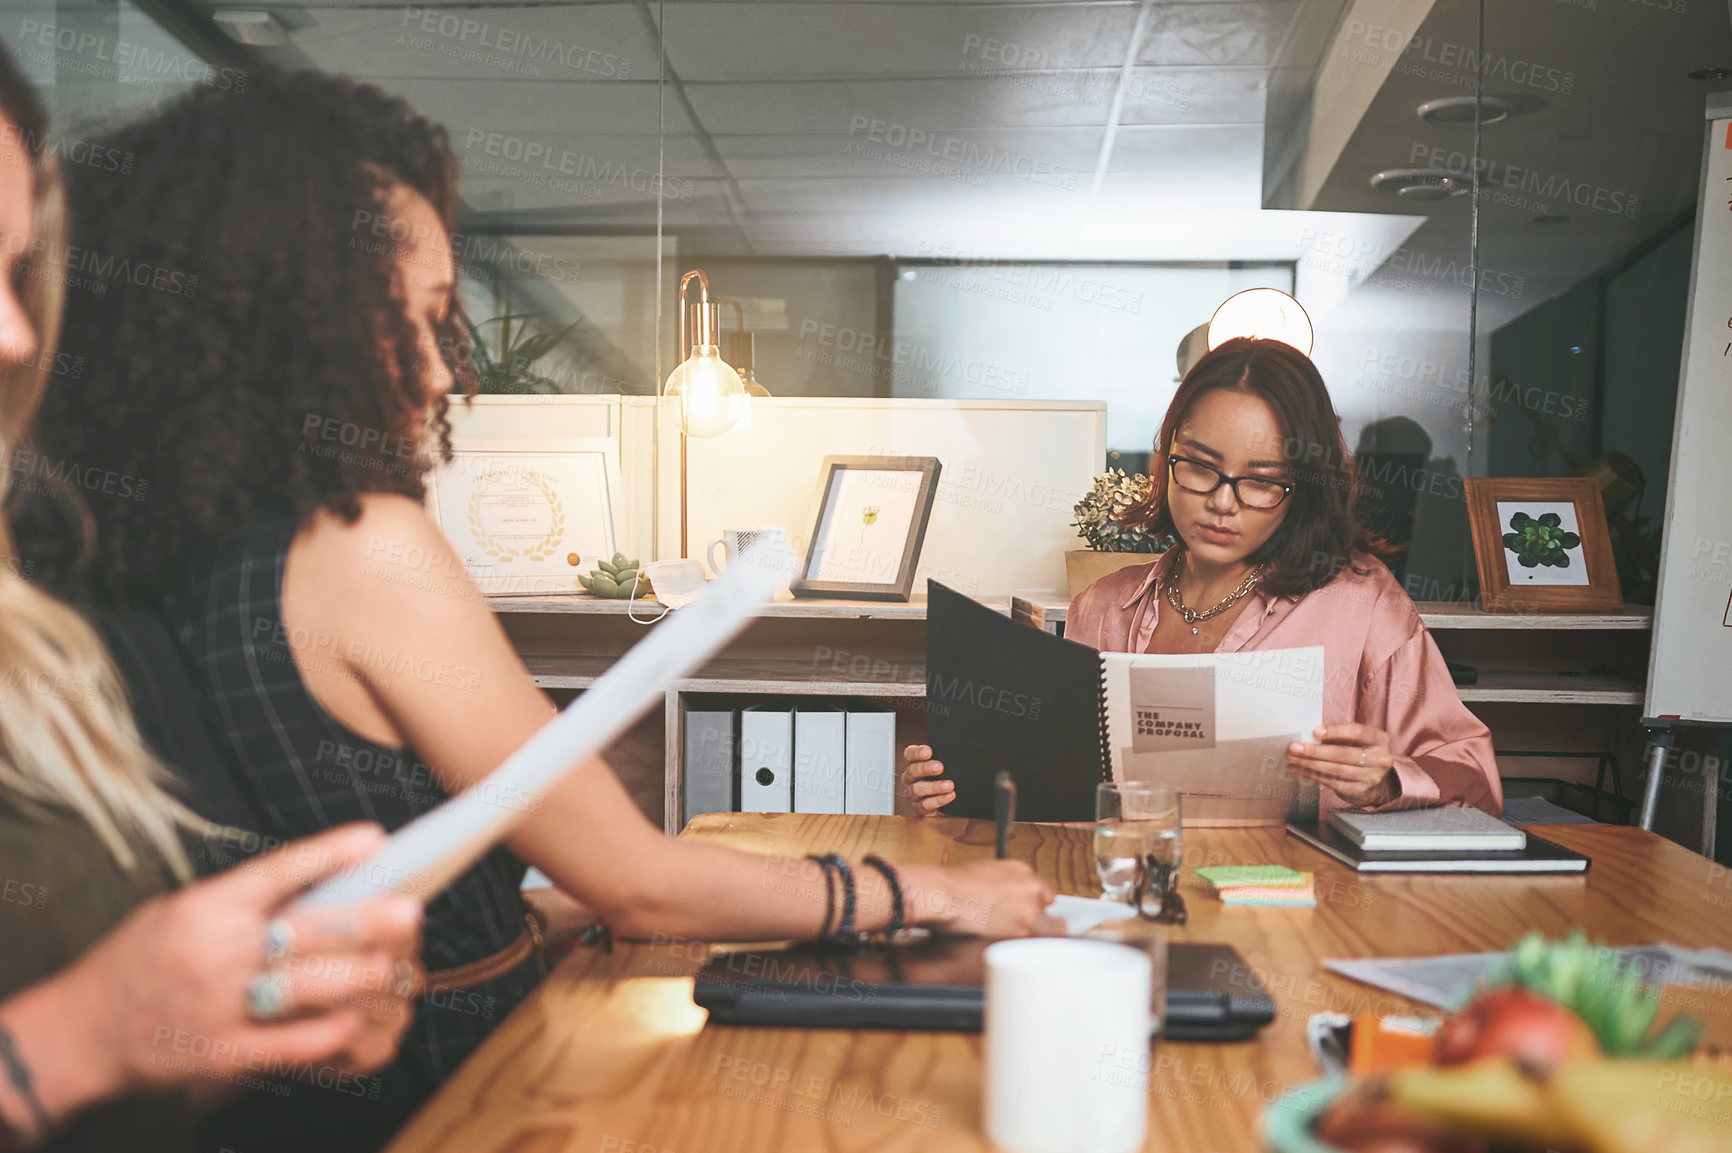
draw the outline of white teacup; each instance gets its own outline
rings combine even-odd
[[[1058,938],[1034,938],[999,942],[986,948],[984,1114],[988,1138],[1008,1153],[1133,1153],[1143,1146],[1147,1127],[1152,965],[1148,952],[1105,941]]]
[[[765,555],[791,554],[787,532],[777,526],[743,530],[725,530],[720,539],[711,542],[707,547],[705,555],[711,570],[719,576],[723,566],[717,553],[718,547],[729,562],[735,559],[744,548],[762,546],[772,551]],[[784,580],[780,582],[780,590],[786,590],[792,579],[792,572],[787,572]]]

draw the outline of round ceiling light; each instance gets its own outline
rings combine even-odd
[[[1437,201],[1467,193],[1471,187],[1471,179],[1466,173],[1456,173],[1441,169],[1394,169],[1375,173],[1370,180],[1371,186],[1381,192],[1389,193],[1410,201]]]
[[[1449,127],[1471,127],[1474,121],[1476,106],[1475,98],[1471,96],[1451,96],[1428,101],[1418,106],[1417,115],[1428,123]],[[1485,125],[1497,123],[1509,118],[1518,112],[1516,101],[1501,96],[1484,95],[1479,100],[1480,124]]]
[[[1240,337],[1279,340],[1309,356],[1313,345],[1314,331],[1308,315],[1296,299],[1286,292],[1271,288],[1253,288],[1235,294],[1220,305],[1208,325],[1207,344],[1211,351],[1228,340]]]

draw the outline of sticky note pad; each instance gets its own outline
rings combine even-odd
[[[1315,897],[1309,886],[1302,888],[1269,888],[1243,887],[1226,890],[1221,895],[1222,905],[1312,907],[1316,905]]]
[[[1308,886],[1309,882],[1306,874],[1281,865],[1244,865],[1240,866],[1214,866],[1196,869],[1195,873],[1218,890],[1242,886],[1298,888]]]

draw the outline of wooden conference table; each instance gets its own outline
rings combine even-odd
[[[980,1113],[981,1038],[976,1034],[708,1027],[690,992],[704,947],[679,942],[578,948],[456,1073],[390,1147],[392,1153],[811,1153],[823,1150],[984,1150]],[[1609,945],[1656,943],[1732,949],[1732,873],[1653,834],[1624,826],[1551,826],[1542,835],[1592,856],[1589,874],[1566,877],[1361,877],[1276,829],[1186,829],[1184,890],[1191,919],[1171,939],[1231,942],[1257,972],[1279,1005],[1278,1018],[1253,1041],[1234,1044],[1160,1043],[1150,1056],[1150,1150],[1259,1150],[1258,1119],[1268,1100],[1319,1075],[1305,1041],[1306,1018],[1317,1011],[1404,1011],[1411,1003],[1325,973],[1324,958],[1424,955],[1504,949],[1531,928],[1557,938],[1579,925]],[[959,863],[992,855],[990,822],[842,816],[717,814],[697,819],[683,834],[759,852],[796,856],[818,850]],[[1203,864],[1275,862],[1317,873],[1316,909],[1222,907],[1189,872]],[[1028,861],[1060,892],[1096,895],[1089,826],[1016,825],[1010,854]],[[1671,989],[1662,1017],[1681,1007],[1704,1022],[1709,1044],[1732,1045],[1732,993],[1721,990]]]

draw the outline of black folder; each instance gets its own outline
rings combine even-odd
[[[1009,771],[1017,786],[1017,819],[1025,821],[1094,821],[1096,785],[1110,775],[1110,757],[1104,741],[1103,671],[1099,651],[1015,621],[938,582],[929,580],[926,637],[927,741],[956,787],[956,796],[943,815],[985,819],[993,818],[993,780],[1000,769]]]
[[[716,954],[696,978],[694,1001],[709,1011],[711,1023],[812,1028],[873,1028],[978,1031],[982,1028],[985,968],[982,954],[987,941],[932,936],[909,944],[875,948],[861,952],[801,946],[780,950]],[[1276,1016],[1275,1004],[1250,967],[1230,945],[1174,942],[1169,946],[1164,1037],[1171,1040],[1231,1041],[1249,1038]]]

